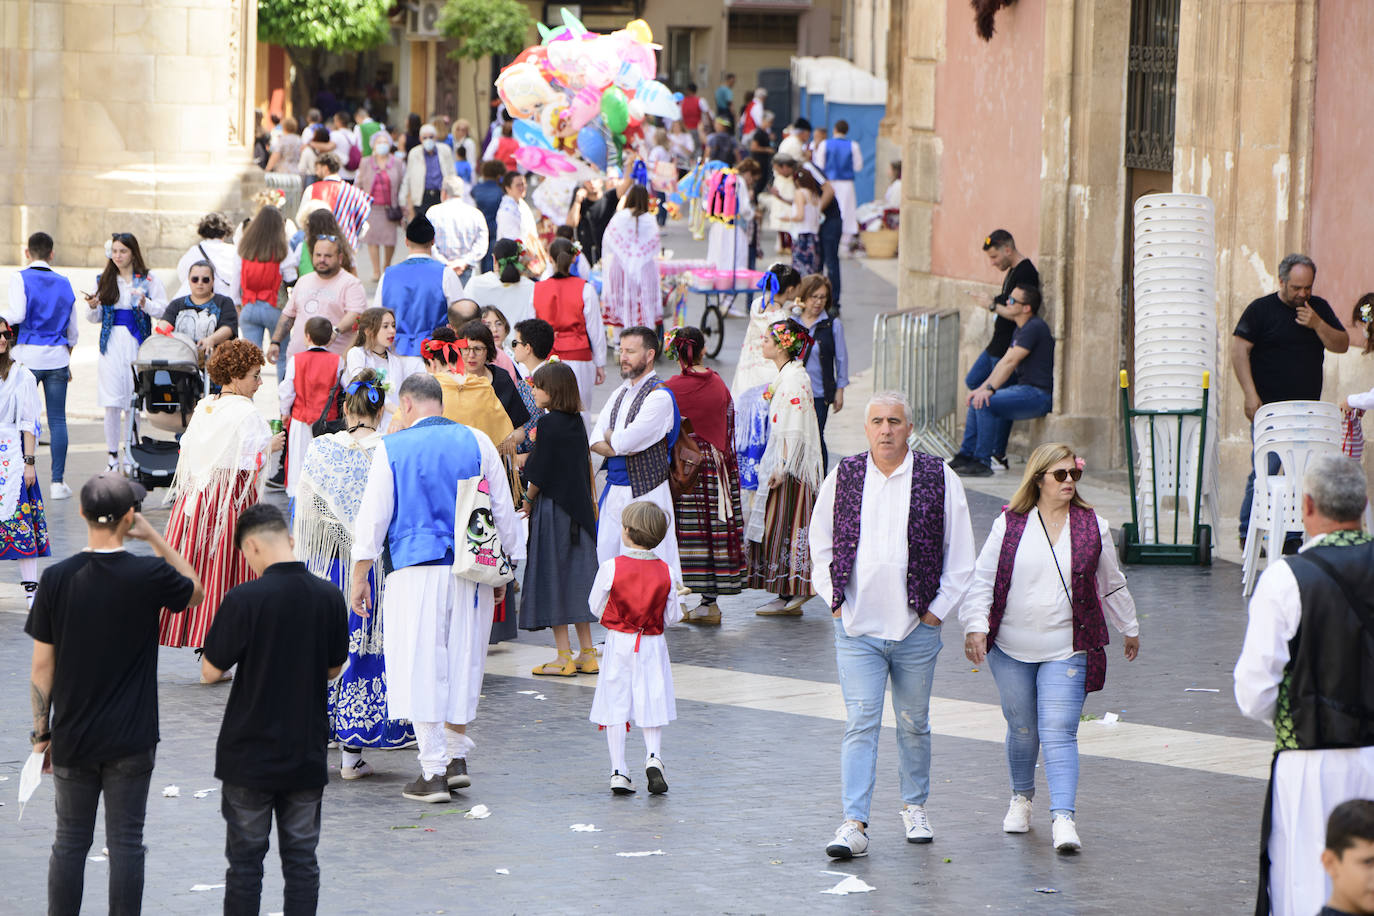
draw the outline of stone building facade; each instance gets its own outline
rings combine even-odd
[[[3,89],[0,93],[0,160],[5,163],[6,180],[0,183],[0,245],[6,263],[17,260],[28,234],[42,229],[55,237],[60,264],[100,264],[111,231],[134,232],[149,266],[168,266],[194,241],[197,219],[211,209],[246,215],[263,177],[251,161],[256,3],[243,0],[0,0]]]
[[[1374,187],[1374,160],[1365,153],[1374,137],[1374,93],[1363,73],[1362,52],[1374,39],[1374,4],[1359,0],[1021,0],[998,13],[991,42],[977,38],[968,0],[908,0],[903,10],[899,132],[904,164],[900,291],[904,307],[938,305],[963,311],[961,364],[967,366],[990,335],[989,315],[970,306],[969,290],[985,293],[998,282],[980,248],[987,231],[1006,227],[1039,266],[1046,293],[1046,316],[1058,339],[1054,412],[1044,420],[1017,426],[1034,440],[1069,440],[1099,464],[1120,465],[1123,455],[1116,373],[1131,364],[1129,212],[1136,196],[1154,190],[1207,194],[1217,211],[1219,371],[1211,393],[1220,399],[1223,508],[1234,512],[1249,462],[1248,426],[1226,352],[1233,326],[1249,300],[1277,289],[1276,265],[1288,251],[1308,252],[1319,266],[1316,289],[1348,324],[1352,303],[1374,283],[1362,246],[1374,219],[1366,204]],[[1129,79],[1133,18],[1146,15],[1176,35],[1172,145],[1149,167],[1128,167]],[[1353,331],[1351,354],[1326,357],[1326,400],[1374,385],[1374,364],[1360,357],[1361,336]]]

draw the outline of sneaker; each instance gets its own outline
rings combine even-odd
[[[402,793],[404,798],[423,802],[432,803],[447,802],[452,799],[444,776],[438,775],[426,778],[423,774],[418,778],[405,786]]]
[[[974,460],[971,456],[963,453],[959,453],[952,457],[947,463],[951,470],[957,471],[962,467],[966,466]]]
[[[663,762],[655,755],[650,755],[646,762],[645,773],[650,794],[658,795],[668,792],[668,787],[664,773]]]
[[[1062,854],[1076,854],[1081,848],[1081,843],[1073,817],[1061,814],[1054,817],[1052,823],[1052,839],[1055,850]]]
[[[1006,473],[1009,469],[1009,460],[1004,456],[994,456],[991,457],[991,468],[994,473]]]
[[[1008,811],[1004,818],[1003,825],[1004,832],[1009,833],[1023,834],[1028,832],[1030,828],[1032,808],[1032,799],[1018,793],[1011,800]]]
[[[359,779],[373,775],[374,771],[372,767],[360,758],[354,766],[341,767],[340,775],[343,780],[348,781]]]
[[[852,820],[845,820],[837,830],[833,839],[826,847],[826,853],[830,858],[847,860],[852,858],[868,856],[868,839],[859,822]]]
[[[928,818],[924,805],[906,805],[902,812],[907,842],[918,844],[932,843],[933,839],[933,829]]]
[[[957,474],[961,477],[992,477],[994,473],[991,467],[975,459],[968,461],[965,465],[955,469]]]
[[[26,581],[21,583],[25,592],[25,596],[28,609],[31,610],[34,603],[38,583]]]
[[[118,472],[121,470],[119,456],[115,453],[109,453],[105,470],[107,472]]]
[[[52,483],[49,494],[49,499],[58,500],[70,499],[74,492],[63,481],[56,481]]]
[[[285,489],[286,483],[286,471],[284,466],[266,482],[267,489],[280,490]]]
[[[459,789],[471,787],[471,780],[467,770],[465,758],[453,758],[447,766],[445,777],[447,786],[451,789]]]
[[[618,771],[614,771],[610,780],[610,787],[613,794],[618,795],[630,795],[636,792],[629,778]]]

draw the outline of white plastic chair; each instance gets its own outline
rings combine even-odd
[[[1134,207],[1134,215],[1139,216],[1149,212],[1161,210],[1167,211],[1202,212],[1214,219],[1215,205],[1207,195],[1166,193],[1146,194],[1136,200]]]

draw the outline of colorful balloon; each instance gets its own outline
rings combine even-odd
[[[498,76],[495,83],[498,94],[512,116],[518,119],[531,119],[544,105],[563,100],[563,95],[552,88],[540,73],[536,65],[528,61],[509,65]]]
[[[677,120],[681,118],[681,110],[678,101],[670,90],[663,84],[655,80],[651,80],[641,85],[635,96],[635,100],[646,114],[671,120]]]
[[[513,127],[514,138],[523,145],[548,149],[552,149],[552,143],[536,123],[524,120],[515,120]]]
[[[577,148],[582,157],[588,161],[594,167],[604,172],[608,164],[608,157],[606,141],[600,129],[594,125],[589,125],[582,128],[577,134]]]
[[[629,124],[628,100],[624,92],[617,87],[613,86],[606,90],[601,99],[601,113],[607,126],[613,134],[621,134]]]
[[[601,92],[591,87],[583,87],[574,94],[567,111],[567,123],[569,128],[574,134],[579,131],[600,114],[601,106]]]

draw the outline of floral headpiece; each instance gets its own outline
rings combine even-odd
[[[346,387],[345,392],[346,396],[353,397],[361,390],[366,392],[366,398],[368,403],[375,408],[383,402],[387,388],[386,384],[374,378],[355,380]]]
[[[508,265],[520,266],[522,260],[526,254],[526,248],[521,240],[513,240],[516,246],[516,253],[513,255],[496,259],[496,264],[503,268]]]
[[[666,333],[664,340],[664,352],[668,359],[677,361],[685,370],[694,364],[698,355],[697,350],[698,342],[683,333],[684,328],[673,328]]]
[[[1374,305],[1369,302],[1365,302],[1360,305],[1359,310],[1359,319],[1361,323],[1368,324],[1374,319]]]
[[[286,199],[285,192],[278,188],[267,188],[260,191],[255,194],[253,199],[260,207],[265,206],[271,206],[279,209],[283,207]]]
[[[813,337],[794,321],[784,320],[773,323],[770,327],[770,332],[775,343],[779,347],[792,358],[804,361],[814,341]]]

